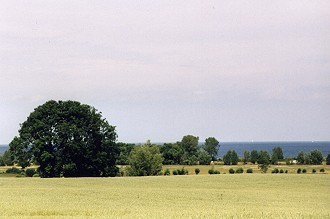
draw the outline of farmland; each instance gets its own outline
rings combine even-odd
[[[174,218],[330,218],[330,210],[329,206],[330,200],[330,174],[233,174],[207,175],[142,177],[92,178],[55,178],[49,179],[4,177],[0,177],[0,192],[1,196],[0,207],[0,217],[11,218],[110,218]]]

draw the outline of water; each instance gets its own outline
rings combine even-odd
[[[312,150],[316,149],[321,151],[325,158],[330,152],[330,141],[317,141],[313,142],[309,142],[224,142],[220,143],[220,148],[218,156],[222,157],[228,150],[235,150],[239,156],[243,156],[245,150],[249,151],[256,150],[267,150],[271,155],[273,147],[281,147],[283,151],[285,157],[296,157],[299,152],[302,151],[306,153]],[[0,145],[0,154],[2,154],[5,150],[9,149],[8,145]]]

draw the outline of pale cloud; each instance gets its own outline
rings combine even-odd
[[[330,121],[330,42],[330,14],[328,1],[192,1],[96,1],[72,1],[68,2],[48,1],[19,2],[7,0],[0,9],[0,121],[8,127],[0,135],[0,143],[7,143],[16,133],[18,126],[35,107],[49,99],[76,99],[95,106],[117,127],[121,141],[143,141],[148,138],[157,141],[174,141],[189,133],[200,135],[202,139],[210,135],[218,136],[222,140],[316,140],[327,140]]]

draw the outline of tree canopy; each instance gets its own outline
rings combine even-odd
[[[149,140],[146,144],[134,147],[134,148],[131,152],[129,158],[129,165],[130,165],[127,169],[127,171],[128,175],[133,176],[146,176],[159,175],[162,169],[162,163],[163,159],[162,156],[159,151],[159,147],[156,145],[151,144]]]
[[[72,177],[103,176],[116,176],[118,169],[115,164],[118,154],[117,146],[115,142],[117,137],[114,126],[109,125],[108,123],[94,107],[74,101],[57,101],[51,100],[36,108],[21,125],[19,132],[19,136],[14,138],[10,145],[10,149],[18,163],[24,167],[28,166],[31,162],[35,162],[39,164],[39,173],[41,177],[56,177],[63,176]]]
[[[218,153],[220,146],[219,142],[216,138],[212,137],[208,137],[210,138],[205,139],[205,146],[204,144],[203,148],[207,154],[209,154],[211,156],[212,160],[216,160],[217,155],[218,157]]]

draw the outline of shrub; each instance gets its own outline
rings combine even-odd
[[[176,172],[177,170],[177,175],[188,175],[188,170],[184,169],[184,167],[181,169],[177,169]]]
[[[279,171],[278,168],[275,168],[274,170],[274,174],[275,172],[276,174],[280,172]]]
[[[36,173],[35,169],[31,168],[27,169],[26,168],[25,174],[27,177],[31,177]]]
[[[166,176],[170,175],[170,170],[168,169],[167,168],[164,172],[165,177]]]
[[[244,171],[242,167],[241,167],[237,169],[236,172],[237,173],[243,173]]]
[[[220,171],[218,170],[214,170],[214,172],[212,173],[216,174],[220,174]]]
[[[208,172],[210,174],[214,174],[214,169],[209,169]]]
[[[280,169],[279,173],[284,173],[283,169]]]
[[[249,168],[248,170],[247,168],[247,173],[253,173],[253,169]]]
[[[320,172],[324,173],[326,171],[324,170],[326,169],[322,168],[321,167]]]
[[[312,173],[316,173],[316,169],[314,169],[313,168]]]
[[[229,171],[230,174],[234,174],[235,172],[233,168],[230,168]]]
[[[177,170],[173,170],[172,174],[173,172],[173,175],[178,175],[178,174]]]
[[[285,170],[285,173],[288,173],[288,170]]]
[[[39,177],[39,173],[38,175],[37,173],[32,176],[34,177]]]
[[[15,167],[13,167],[8,169],[7,168],[6,173],[15,174],[20,174],[21,172],[21,170]]]
[[[308,170],[304,169],[303,168],[302,173],[306,173],[307,171]]]
[[[200,169],[198,168],[197,169],[196,167],[195,172],[197,176],[200,172]]]
[[[301,168],[298,168],[297,173],[300,174],[301,172]]]

